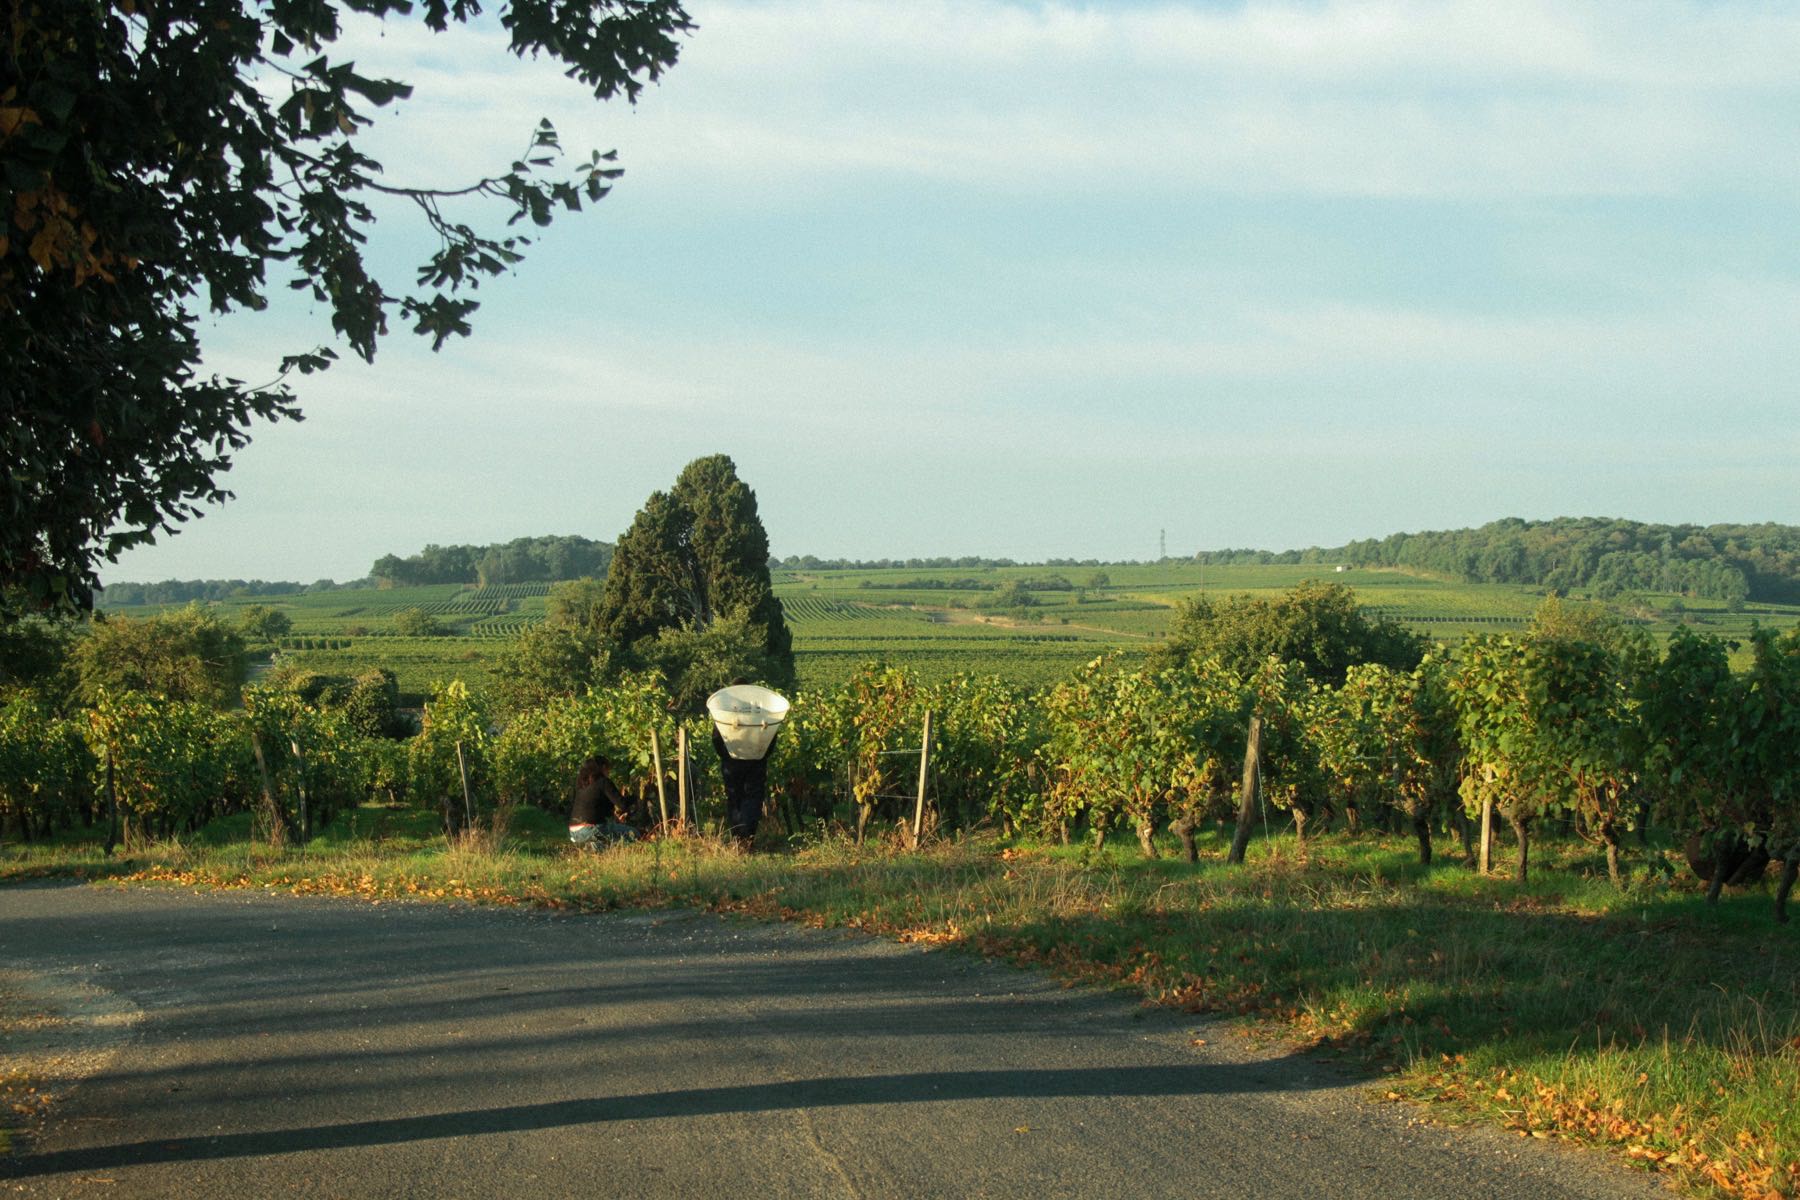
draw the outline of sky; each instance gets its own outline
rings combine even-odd
[[[438,352],[399,331],[370,366],[352,360],[295,384],[305,421],[260,427],[224,481],[237,498],[102,571],[102,579],[361,577],[381,554],[554,533],[614,539],[690,459],[726,452],[756,494],[774,553],[861,558],[949,555],[1142,559],[1226,547],[1289,548],[1519,516],[1608,515],[1654,522],[1800,521],[1800,5],[1785,3],[1544,0],[1069,4],[955,0],[691,0],[697,26],[676,67],[637,101],[599,103],[547,61],[513,60],[492,25],[433,35],[415,18],[353,24],[336,53],[416,87],[366,138],[393,182],[454,184],[505,168],[541,117],[553,119],[572,158],[614,148],[626,173],[606,200],[549,228],[518,270],[482,287],[475,334]],[[269,312],[208,321],[202,336],[210,367],[245,379],[269,378],[279,357],[329,338],[328,315],[284,298]],[[404,286],[424,244],[400,209],[378,230],[372,258]]]

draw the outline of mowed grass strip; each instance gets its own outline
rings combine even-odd
[[[1154,1003],[1252,1018],[1252,1028],[1280,1033],[1368,1065],[1386,1096],[1437,1102],[1444,1113],[1496,1121],[1529,1136],[1562,1135],[1601,1144],[1672,1172],[1694,1189],[1747,1197],[1800,1194],[1800,936],[1770,922],[1766,895],[1728,897],[1715,911],[1704,908],[1693,885],[1651,876],[1618,893],[1585,847],[1545,845],[1530,884],[1475,876],[1458,862],[1419,868],[1409,841],[1371,836],[1318,838],[1303,855],[1290,837],[1257,841],[1245,868],[1224,867],[1222,837],[1209,839],[1201,865],[971,837],[914,855],[822,837],[793,852],[741,857],[704,840],[668,840],[579,855],[564,845],[557,814],[520,812],[508,831],[449,848],[418,811],[365,809],[346,816],[303,851],[250,845],[240,818],[184,845],[163,845],[107,862],[90,846],[13,850],[0,863],[0,879],[52,873],[199,887],[239,887],[384,899],[458,900],[589,912],[631,906],[688,906],[858,929],[1047,967],[1067,978],[1129,987]]]

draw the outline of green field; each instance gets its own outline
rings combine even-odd
[[[1277,594],[1311,578],[1350,585],[1368,610],[1404,623],[1435,640],[1454,643],[1472,634],[1521,629],[1545,595],[1540,587],[1459,583],[1396,570],[1280,565],[1213,566],[1184,561],[1103,567],[893,568],[877,570],[776,570],[773,581],[790,623],[803,686],[830,685],[870,659],[908,665],[932,680],[963,671],[993,673],[1028,685],[1048,685],[1103,652],[1140,653],[1167,632],[1179,601],[1195,595]],[[263,604],[287,614],[294,626],[278,654],[320,671],[345,674],[380,665],[396,671],[402,692],[413,698],[454,677],[480,688],[508,639],[543,619],[548,584],[536,583],[480,588],[455,584],[383,589],[353,589],[227,600],[216,605],[226,619],[249,604]],[[1678,621],[1729,637],[1744,637],[1754,622],[1784,629],[1800,623],[1800,606],[1750,604],[1732,612],[1721,602],[1648,595],[1613,606],[1626,618],[1665,635]],[[1013,580],[1055,581],[1067,580],[1068,590],[1036,590],[1031,608],[999,610],[985,607],[999,587]],[[396,637],[395,616],[416,607],[440,622],[445,637]],[[134,606],[110,610],[127,616],[157,610]]]

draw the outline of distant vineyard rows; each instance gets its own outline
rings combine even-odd
[[[490,640],[512,638],[541,623],[541,618],[521,615],[505,615],[485,618],[468,626],[466,632],[467,636]]]
[[[470,599],[476,601],[515,600],[548,595],[551,585],[543,582],[485,586],[472,593]]]
[[[840,622],[887,618],[892,616],[890,612],[869,606],[807,596],[782,598],[782,605],[785,616],[792,622]]]

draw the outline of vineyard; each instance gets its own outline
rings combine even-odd
[[[935,820],[943,832],[987,824],[1062,841],[1131,835],[1151,858],[1159,835],[1177,835],[1191,862],[1196,828],[1235,819],[1244,838],[1252,799],[1306,838],[1317,829],[1375,826],[1416,835],[1422,863],[1432,863],[1435,839],[1451,836],[1471,855],[1479,814],[1483,865],[1502,821],[1511,829],[1519,879],[1526,879],[1532,833],[1549,828],[1601,847],[1613,882],[1625,882],[1628,834],[1658,829],[1696,835],[1688,857],[1716,898],[1727,883],[1774,858],[1784,863],[1774,909],[1783,922],[1800,852],[1800,632],[1755,634],[1750,671],[1733,673],[1723,639],[1679,629],[1663,651],[1622,625],[1599,641],[1571,635],[1483,635],[1408,672],[1373,664],[1353,666],[1335,686],[1275,657],[1244,674],[1215,659],[1144,666],[1075,633],[1010,631],[1011,642],[1064,668],[1035,691],[998,676],[951,669],[979,659],[987,643],[949,627],[936,648],[890,634],[920,666],[870,663],[866,643],[816,649],[818,660],[842,666],[838,680],[802,690],[778,753],[774,797],[790,828],[856,811],[856,828],[905,814],[875,811],[871,797],[890,795],[887,756],[917,742],[928,713],[934,714]],[[400,770],[397,743],[335,725],[341,704],[252,687],[239,714],[130,692],[64,718],[12,701],[0,754],[0,826],[27,837],[94,821],[102,793],[142,835],[189,832],[221,813],[252,808],[260,790],[244,762],[258,728],[275,744],[300,737],[279,723],[319,730],[312,759],[338,764],[337,803],[407,795],[431,806],[448,802],[443,729],[456,713],[456,756],[488,801],[560,805],[569,765],[597,747],[633,764],[640,803],[669,782],[652,774],[655,741],[673,747],[677,728],[660,676],[644,676],[518,715],[497,730],[478,683],[424,677],[441,663],[441,639],[389,639],[387,662],[416,667],[399,682],[434,694]],[[359,646],[307,652],[349,675]],[[703,759],[710,744],[703,721],[689,731]]]
[[[683,883],[685,902],[806,911],[1126,983],[1167,1004],[1259,1014],[1394,1067],[1407,1094],[1458,1099],[1527,1130],[1568,1130],[1680,1168],[1735,1194],[1791,1196],[1799,1186],[1800,966],[1784,922],[1800,852],[1800,632],[1757,632],[1738,672],[1723,638],[1680,627],[1663,643],[1622,622],[1594,634],[1490,632],[1405,670],[1364,663],[1330,683],[1275,657],[1242,672],[1210,659],[1149,665],[1086,632],[1022,624],[998,632],[921,615],[856,605],[822,597],[815,626],[879,630],[854,647],[820,639],[819,659],[843,664],[840,678],[801,689],[770,764],[770,844],[952,848],[953,877],[857,857],[826,870],[868,889],[846,916],[844,882],[828,893],[805,874],[749,892]],[[677,719],[661,678],[648,674],[496,720],[479,687],[438,677],[416,734],[385,736],[355,691],[327,701],[253,685],[236,711],[124,692],[63,716],[15,702],[0,710],[0,826],[24,870],[69,846],[121,843],[146,874],[238,886],[332,866],[248,866],[241,854],[213,873],[154,864],[186,861],[183,845],[232,827],[262,843],[304,843],[357,808],[414,813],[454,836],[515,808],[561,814],[575,763],[603,752],[645,830],[684,810],[716,822],[715,764],[705,722]],[[1040,687],[952,670],[998,639],[1061,664]],[[551,841],[534,850],[523,894],[539,897],[567,860]],[[378,639],[385,649],[435,658],[451,639]],[[906,647],[908,666],[869,664],[867,645]],[[1544,977],[1550,962],[1563,981],[1546,993],[1519,982]],[[1760,889],[1755,921],[1730,888]]]
[[[796,626],[876,620],[892,620],[892,613],[869,605],[849,603],[806,595],[784,599],[783,606],[786,619]]]
[[[541,623],[541,618],[518,614],[488,616],[466,626],[466,632],[469,637],[488,639],[505,639],[512,638]]]
[[[1011,567],[932,571],[914,569],[781,571],[774,577],[792,630],[800,679],[809,686],[834,686],[869,658],[912,667],[936,680],[961,672],[994,673],[1020,686],[1048,687],[1103,649],[1137,653],[1166,634],[1179,601],[1201,594],[1275,595],[1326,570],[1317,566],[1171,563],[1107,566],[1105,584],[1092,584],[1095,568]],[[283,656],[308,669],[349,675],[380,666],[396,671],[412,704],[420,703],[434,682],[460,677],[481,689],[510,639],[542,622],[548,583],[518,583],[479,588],[450,584],[244,597],[216,604],[223,617],[254,603],[281,612],[291,621],[290,633],[275,645]],[[1454,583],[1391,570],[1359,569],[1330,577],[1350,583],[1369,613],[1387,616],[1452,645],[1474,634],[1522,630],[1543,598],[1542,588]],[[1800,623],[1800,607],[1754,604],[1731,610],[1722,602],[1662,599],[1659,607],[1623,606],[1620,614],[1662,637],[1680,624],[1741,642],[1732,663],[1744,667],[1751,626],[1786,630]],[[1009,581],[1066,578],[1070,589],[1037,591],[1032,608],[988,611],[979,605]],[[438,622],[441,636],[423,637],[398,628],[414,612]],[[123,612],[152,613],[155,607],[135,606]],[[1080,637],[1082,646],[1050,635]],[[938,587],[904,587],[933,580]]]
[[[478,602],[493,601],[515,601],[546,596],[550,589],[550,584],[542,582],[528,582],[511,584],[491,585],[479,588],[473,594],[471,599]]]
[[[395,673],[402,696],[417,705],[438,686],[456,678],[481,691],[489,684],[493,648],[503,645],[505,639],[464,636],[416,637],[367,635],[340,641],[340,645],[329,649],[317,647],[282,652],[281,660],[295,662],[306,669],[330,675],[355,676],[379,667]]]

